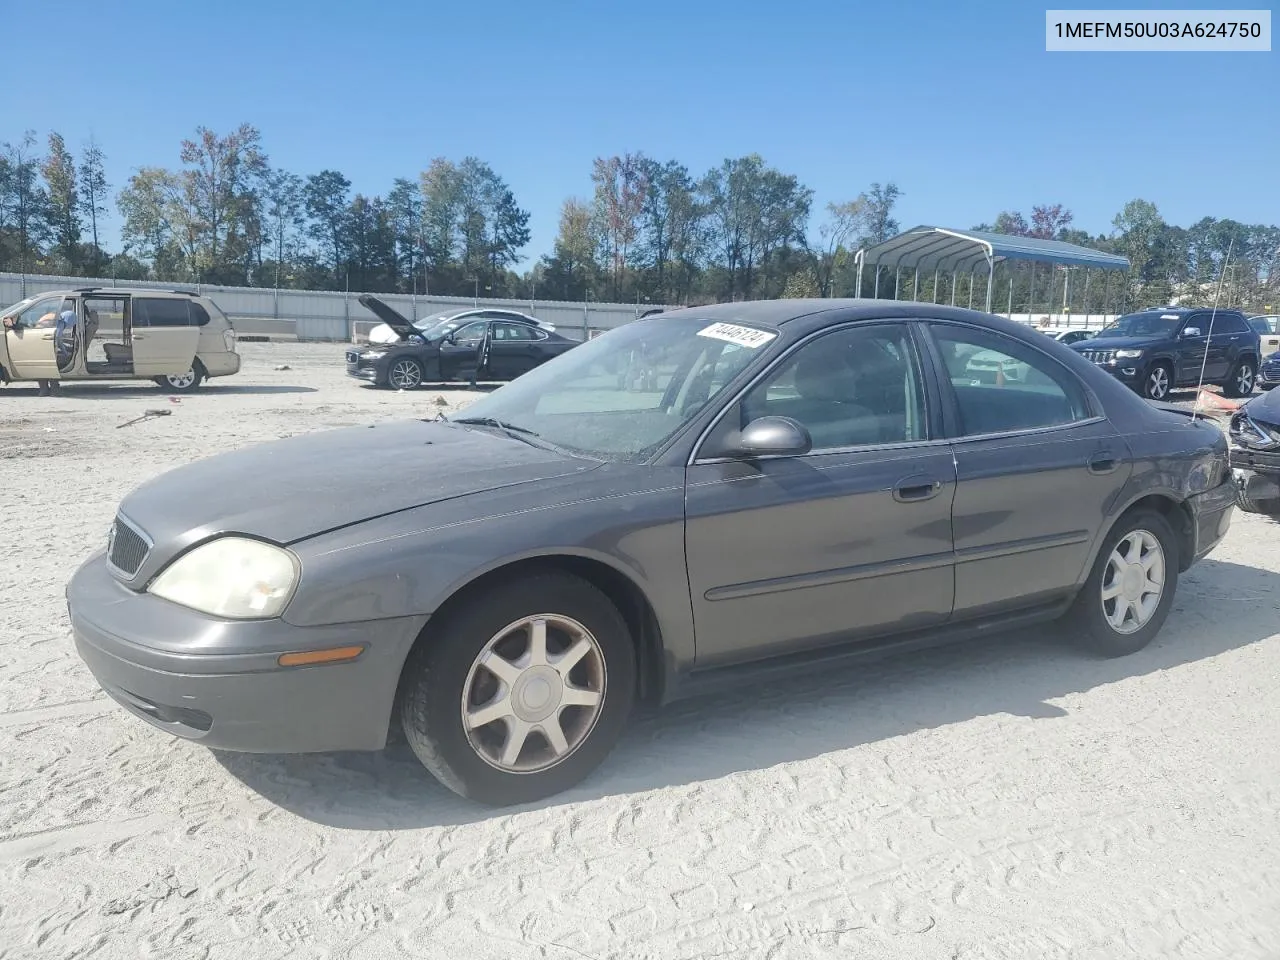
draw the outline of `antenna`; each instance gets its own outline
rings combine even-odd
[[[1216,292],[1206,339],[1201,369],[1197,384],[1196,402],[1192,412],[1192,422],[1196,420],[1201,407],[1201,394],[1209,350],[1211,345],[1214,323],[1225,280],[1226,273],[1233,249],[1234,241],[1234,236],[1230,242],[1221,270],[1218,288]]]

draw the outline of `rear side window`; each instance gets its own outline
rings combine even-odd
[[[192,322],[198,326],[206,326],[210,321],[210,317],[207,311],[199,304],[191,301],[188,305]]]
[[[1228,313],[1219,313],[1212,320],[1214,333],[1234,334],[1250,332],[1250,329],[1241,315]],[[1209,325],[1209,318],[1205,318],[1205,325],[1206,333]]]
[[[176,299],[142,298],[134,298],[132,316],[134,327],[176,327],[193,325],[189,301]]]
[[[1046,355],[1014,339],[963,326],[931,325],[957,404],[963,435],[970,436],[1049,428],[1068,424],[1089,418],[1090,412],[1084,389],[1071,372]]]

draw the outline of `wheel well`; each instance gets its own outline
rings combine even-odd
[[[414,645],[422,641],[430,630],[432,621],[436,622],[477,595],[502,583],[538,572],[558,570],[580,577],[602,591],[617,608],[630,628],[637,655],[638,699],[646,703],[655,703],[661,696],[663,680],[663,646],[655,612],[647,597],[633,581],[607,564],[588,558],[564,555],[555,555],[517,561],[488,572],[467,584],[447,599],[435,612]]]
[[[1180,572],[1184,572],[1189,568],[1194,554],[1195,536],[1193,516],[1186,504],[1166,495],[1154,494],[1139,499],[1126,510],[1123,517],[1142,509],[1151,509],[1161,514],[1169,523],[1178,539]]]

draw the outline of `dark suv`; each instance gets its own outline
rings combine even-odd
[[[1252,394],[1260,360],[1260,338],[1240,311],[1202,308],[1156,308],[1122,316],[1096,336],[1071,347],[1148,399],[1165,400],[1174,387],[1193,387],[1200,382],[1221,386],[1225,397],[1242,397]]]

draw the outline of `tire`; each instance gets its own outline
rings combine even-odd
[[[493,807],[532,802],[563,791],[581,781],[601,763],[619,739],[633,705],[637,678],[635,647],[628,626],[612,602],[593,585],[573,575],[555,572],[514,580],[476,595],[438,625],[411,652],[402,675],[398,710],[407,742],[420,761],[443,785],[462,796]],[[546,656],[538,657],[533,648],[534,629],[520,623],[544,618]],[[586,643],[586,649],[566,672],[570,683],[563,684],[555,661]],[[564,697],[573,689],[583,698],[598,690],[598,705],[564,705]],[[558,747],[542,732],[552,724],[560,733]],[[512,729],[525,732],[512,755]],[[469,709],[479,722],[469,728],[463,714]],[[492,662],[508,679],[503,681],[486,665]],[[491,721],[476,712],[486,706]]]
[[[1084,649],[1105,657],[1116,657],[1132,654],[1146,647],[1162,627],[1171,607],[1177,584],[1179,565],[1179,549],[1177,537],[1166,519],[1154,510],[1143,509],[1124,515],[1107,535],[1089,576],[1066,616],[1065,623],[1071,631],[1073,640]],[[1148,613],[1146,619],[1125,632],[1117,629],[1107,614],[1119,614],[1118,603],[1126,597],[1123,593],[1109,604],[1103,596],[1104,583],[1109,591],[1118,584],[1111,573],[1113,557],[1122,543],[1126,545],[1123,557],[1133,556],[1134,539],[1153,540],[1159,546],[1163,561],[1162,585],[1154,609]]]
[[[1173,373],[1171,368],[1166,362],[1158,362],[1150,367],[1146,374],[1140,387],[1140,392],[1143,397],[1150,400],[1163,401],[1167,399],[1173,385]]]
[[[191,367],[183,374],[176,376],[165,375],[155,378],[155,382],[163,389],[170,392],[181,394],[195,392],[206,375],[198,360],[193,362]]]
[[[412,357],[403,357],[394,360],[388,365],[387,383],[392,389],[403,390],[411,390],[416,389],[422,384],[424,377],[422,365]]]
[[[1243,359],[1234,366],[1225,383],[1222,384],[1222,395],[1231,398],[1249,397],[1253,392],[1257,372],[1256,365],[1251,359]]]

